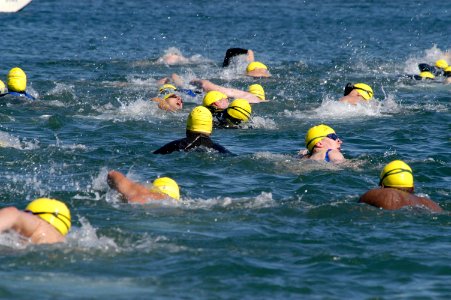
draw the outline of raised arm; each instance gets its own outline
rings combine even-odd
[[[152,200],[158,200],[166,198],[166,196],[158,192],[154,192],[150,190],[144,186],[129,179],[121,173],[113,170],[108,173],[107,181],[110,187],[116,190],[125,197],[128,202],[143,203],[148,202]]]
[[[191,80],[191,84],[201,88],[206,92],[211,91],[218,91],[223,93],[227,95],[228,97],[233,98],[241,98],[245,99],[250,103],[256,103],[265,102],[253,94],[248,92],[237,89],[232,88],[228,88],[214,84],[208,80],[196,79],[192,81]]]

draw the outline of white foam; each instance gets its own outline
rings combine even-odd
[[[27,141],[22,141],[18,138],[5,132],[1,131],[0,132],[0,147],[4,147],[4,148],[8,147],[17,149],[22,150],[30,150],[39,148],[37,142],[35,141],[31,142]]]
[[[66,93],[72,94],[73,98],[76,98],[76,96],[74,88],[75,88],[74,85],[72,85],[61,83],[55,83],[55,87],[46,93],[46,95],[60,95]]]
[[[183,207],[190,209],[210,209],[216,207],[248,208],[253,209],[257,209],[267,207],[272,207],[278,204],[272,197],[272,193],[263,192],[255,197],[232,198],[230,197],[218,197],[206,199],[193,198],[189,198],[183,199]]]
[[[405,63],[404,66],[403,72],[407,74],[419,74],[418,63],[426,63],[431,65],[435,65],[435,62],[440,59],[444,59],[448,62],[451,62],[451,49],[445,50],[446,51],[441,50],[434,44],[430,49],[426,49],[422,55],[418,55],[409,57]]]
[[[274,130],[277,129],[277,126],[274,120],[257,116],[253,116],[250,122],[243,124],[243,128],[261,128]]]
[[[66,242],[70,248],[81,250],[98,250],[106,252],[110,252],[112,251],[116,252],[120,250],[120,249],[113,239],[103,236],[97,236],[97,230],[90,224],[88,220],[82,217],[79,217],[79,220],[82,225],[81,228],[72,227],[69,233],[66,237]]]

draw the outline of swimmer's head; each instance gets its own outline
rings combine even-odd
[[[309,129],[305,137],[305,145],[309,152],[311,152],[318,142],[319,142],[330,135],[332,139],[332,135],[336,134],[334,130],[330,127],[326,125],[322,124],[320,124]]]
[[[71,215],[69,210],[67,206],[62,202],[58,200],[47,198],[39,198],[29,203],[25,210],[32,213],[47,222],[60,232],[63,236],[67,234],[71,227]]]
[[[250,63],[249,63],[246,69],[246,75],[254,77],[269,77],[271,76],[267,67],[267,66],[260,62],[255,61]]]
[[[451,66],[447,67],[444,71],[444,76],[447,77],[451,77]]]
[[[373,92],[372,88],[368,85],[364,83],[355,83],[357,84],[348,83],[345,87],[344,92],[344,96],[346,96],[348,95],[354,90],[362,97],[366,100],[368,100],[372,99],[374,93]]]
[[[162,85],[159,89],[159,94],[164,94],[173,93],[178,90],[177,89],[174,85],[170,84],[166,84]]]
[[[8,73],[7,78],[7,83],[9,91],[16,92],[25,92],[27,84],[27,78],[25,73],[21,68],[17,67],[11,69]]]
[[[206,93],[203,99],[203,106],[210,108],[214,108],[216,110],[222,110],[228,107],[228,99],[227,95],[221,92],[217,91],[208,91],[210,92]]]
[[[174,199],[179,200],[180,198],[180,193],[178,184],[172,179],[168,177],[162,177],[155,179],[153,182],[153,187],[158,191],[165,194]]]
[[[3,81],[0,80],[0,95],[5,94],[7,93],[7,89]]]
[[[423,79],[434,79],[435,77],[431,72],[427,71],[422,71],[424,72],[420,72],[419,76]]]
[[[441,69],[446,69],[448,66],[448,64],[446,60],[442,59],[439,60],[438,59],[435,63],[435,66]]]
[[[248,87],[248,92],[253,94],[259,98],[259,99],[264,100],[265,100],[265,92],[263,88],[260,84],[253,84]]]
[[[414,184],[413,173],[411,168],[404,162],[400,160],[395,160],[386,165],[383,169],[380,175],[380,180],[379,185],[383,187],[404,188],[412,188],[413,190]]]
[[[189,131],[198,133],[211,134],[213,125],[213,121],[211,112],[207,108],[203,106],[196,106],[190,113],[188,117],[187,122],[186,129]]]
[[[251,115],[252,111],[251,107],[248,101],[244,99],[235,99],[229,106],[227,109],[227,114],[233,118],[241,121],[246,122],[248,121]]]

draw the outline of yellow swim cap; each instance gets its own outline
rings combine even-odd
[[[444,71],[444,75],[447,77],[450,77],[451,75],[451,66],[447,67]]]
[[[431,72],[427,71],[424,71],[422,72],[418,75],[424,79],[434,79],[435,77]]]
[[[159,89],[159,93],[161,94],[172,93],[178,89],[173,85],[171,84],[166,84],[162,85]]]
[[[262,100],[265,100],[265,93],[263,87],[259,84],[253,84],[248,87],[248,92],[252,93],[253,94]]]
[[[7,90],[5,85],[3,81],[0,80],[0,95],[3,94],[7,93]]]
[[[225,98],[228,98],[227,95],[221,92],[217,91],[210,91],[204,96],[203,101],[203,106],[208,107],[212,105],[215,102]]]
[[[153,187],[155,187],[158,191],[167,195],[174,199],[179,200],[180,198],[179,186],[178,185],[174,180],[168,177],[160,177],[162,178],[158,178],[153,181]]]
[[[260,62],[255,61],[250,63],[249,63],[246,69],[246,72],[250,72],[256,69],[266,69],[266,70],[268,69],[267,66]]]
[[[446,69],[448,66],[448,64],[446,60],[442,59],[438,60],[437,60],[435,64],[435,66],[442,69]]]
[[[373,96],[373,92],[372,88],[368,85],[364,83],[358,83],[353,85],[357,92],[366,100],[370,100]]]
[[[326,125],[322,124],[320,124],[309,129],[305,137],[305,145],[309,152],[311,152],[317,143],[320,142],[323,138],[327,137],[327,135],[335,133],[335,131],[330,127]]]
[[[63,236],[67,234],[71,227],[71,217],[70,212],[67,206],[62,202],[58,200],[47,198],[38,198],[28,204],[25,211],[29,211],[36,215],[47,222],[60,232]]]
[[[395,160],[386,165],[383,169],[380,175],[380,180],[379,185],[383,185],[385,187],[395,187],[410,188],[414,187],[414,182],[412,170],[406,163],[400,160]]]
[[[227,114],[236,119],[246,122],[248,121],[251,115],[252,111],[251,107],[248,101],[244,99],[235,99],[229,106],[227,109]]]
[[[213,121],[211,112],[204,106],[196,106],[191,112],[188,117],[187,122],[186,129],[195,132],[210,134],[212,131]]]
[[[7,82],[8,88],[10,91],[17,92],[25,92],[27,83],[27,78],[25,72],[21,69],[17,67],[15,67],[10,70],[7,76]]]

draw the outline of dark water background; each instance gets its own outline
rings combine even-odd
[[[410,81],[398,75],[417,73],[417,63],[446,58],[451,64],[450,1],[202,1],[56,1],[34,1],[18,14],[1,14],[0,72],[3,82],[10,67],[21,66],[28,74],[28,91],[40,99],[34,102],[3,100],[0,104],[0,206],[24,206],[38,196],[49,196],[66,201],[72,210],[73,227],[64,245],[24,246],[14,234],[0,235],[0,298],[7,299],[320,299],[449,299],[451,295],[451,221],[449,213],[435,214],[419,209],[384,211],[356,203],[362,193],[377,186],[380,169],[392,159],[404,159],[414,170],[417,193],[434,199],[448,212],[451,206],[450,135],[450,85]],[[184,111],[173,114],[162,112],[148,99],[156,94],[157,79],[175,72],[187,81],[195,77],[242,89],[255,82],[263,84],[270,102],[253,106],[254,118],[250,128],[214,131],[213,139],[238,155],[233,158],[212,153],[178,153],[159,157],[150,153],[167,142],[184,136],[186,118],[190,109],[201,102],[201,97],[186,100]],[[181,186],[182,203],[177,206],[137,206],[122,204],[106,184],[106,172],[117,168],[138,182],[147,182],[158,176],[172,176]],[[306,130],[319,122],[331,125],[344,140],[343,149],[348,162],[339,166],[298,160],[295,153],[302,148]],[[272,79],[254,80],[241,75],[245,65],[239,62],[226,71],[220,67],[226,48],[239,47],[254,49],[256,58],[270,67]],[[347,82],[368,82],[376,93],[371,106],[350,107],[335,102]],[[166,51],[178,51],[191,59],[189,64],[170,66],[158,62]]]

